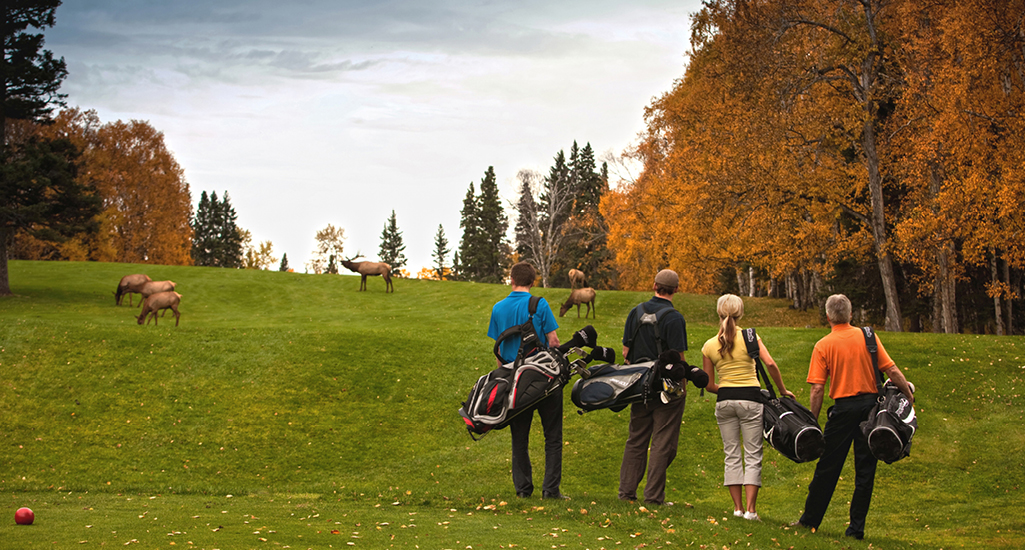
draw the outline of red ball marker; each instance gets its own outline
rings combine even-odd
[[[30,509],[26,507],[22,507],[16,511],[15,516],[16,523],[20,525],[29,525],[33,523],[34,519],[34,512]]]

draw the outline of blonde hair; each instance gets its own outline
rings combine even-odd
[[[720,345],[719,350],[719,354],[723,357],[728,356],[732,357],[732,353],[734,345],[737,328],[736,321],[743,317],[744,311],[744,307],[742,299],[738,296],[733,294],[725,294],[720,297],[717,302],[717,312],[720,319],[719,330],[717,335],[717,339]]]

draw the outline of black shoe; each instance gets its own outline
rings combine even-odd
[[[797,528],[810,529],[813,534],[817,531],[817,528],[804,524],[799,519],[795,521],[789,523],[789,527]]]
[[[848,530],[845,532],[845,536],[853,538],[857,540],[863,540],[864,538],[864,533],[859,533]]]
[[[542,495],[542,499],[550,499],[569,500],[570,498],[569,496],[565,495],[560,492],[558,493],[554,493],[544,492]]]
[[[521,492],[517,492],[516,495],[519,498],[529,498],[531,495],[527,493]]]

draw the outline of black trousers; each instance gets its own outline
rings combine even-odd
[[[534,409],[541,419],[545,442],[545,474],[542,487],[543,493],[560,494],[563,442],[563,393],[558,391],[538,402]],[[529,455],[529,437],[534,411],[527,411],[514,418],[509,424],[512,440],[512,476],[515,489],[518,495],[530,496],[533,492],[532,468]]]
[[[816,528],[820,525],[833,494],[852,443],[854,447],[855,474],[853,495],[850,508],[850,524],[844,534],[860,538],[864,536],[865,523],[873,491],[877,460],[870,451],[866,440],[858,425],[868,418],[869,411],[876,403],[877,395],[871,394],[839,399],[827,411],[827,420],[824,431],[825,450],[818,462],[810,485],[804,512],[800,520],[802,524]]]

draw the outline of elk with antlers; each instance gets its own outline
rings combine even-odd
[[[388,263],[366,261],[356,262],[352,261],[361,256],[358,252],[357,255],[347,259],[342,259],[341,264],[348,269],[361,275],[361,283],[359,291],[366,291],[366,281],[368,276],[374,276],[381,275],[386,284],[386,292],[390,291],[394,293],[394,289],[391,276],[391,267]]]

